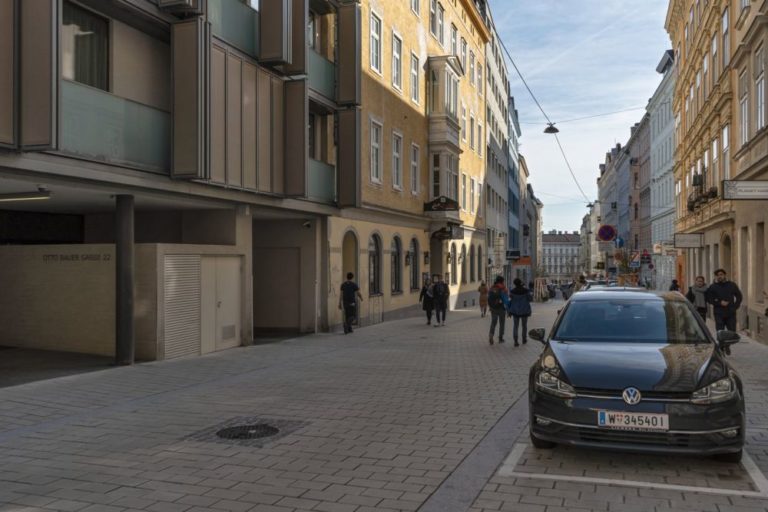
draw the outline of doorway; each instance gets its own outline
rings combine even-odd
[[[732,258],[731,260],[732,252],[732,246],[731,239],[729,235],[725,235],[722,240],[722,258],[721,256],[722,267],[726,272],[728,276],[732,275]]]
[[[346,274],[351,272],[355,275],[355,279],[359,279],[358,258],[358,242],[355,233],[351,231],[347,231],[344,236],[342,246],[342,280],[346,279]]]
[[[241,321],[242,299],[241,257],[203,256],[201,262],[201,281],[202,285],[201,310],[201,353],[207,353],[236,347],[241,345]]]

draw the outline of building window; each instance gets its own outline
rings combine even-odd
[[[430,26],[430,31],[433,36],[437,37],[437,0],[430,0],[430,20],[429,18]]]
[[[470,49],[469,56],[470,62],[469,67],[470,79],[470,83],[474,88],[475,84],[475,56],[474,52]]]
[[[722,132],[722,156],[723,176],[723,180],[729,180],[730,178],[729,146],[729,125],[724,125]]]
[[[461,258],[461,280],[462,284],[466,284],[468,276],[467,267],[468,264],[467,257],[466,245],[462,244],[461,255],[460,260]]]
[[[702,90],[704,99],[708,96],[708,75],[709,55],[707,54],[703,57],[702,64]]]
[[[432,155],[432,194],[433,198],[437,198],[441,195],[440,178],[440,155],[436,153]]]
[[[719,77],[717,72],[718,66],[718,36],[716,32],[712,37],[711,42],[712,68],[712,88],[714,88],[714,85]]]
[[[393,34],[392,49],[392,78],[393,86],[400,91],[402,88],[402,40],[397,36]]]
[[[445,11],[442,4],[438,3],[438,28],[437,37],[439,42],[441,46],[444,45],[444,17]]]
[[[381,183],[381,152],[382,130],[382,125],[371,120],[371,159],[370,163],[371,169],[371,180],[376,183]]]
[[[711,167],[712,171],[712,186],[719,188],[719,165],[718,138],[714,138],[712,142],[712,163]]]
[[[451,199],[458,200],[458,159],[452,155],[448,156],[449,166],[449,180],[450,178],[449,187],[449,196]]]
[[[483,89],[484,85],[483,80],[483,69],[482,64],[478,63],[477,68],[477,84],[478,92],[481,96],[483,93]],[[501,103],[503,102],[498,102]]]
[[[451,261],[451,277],[450,275],[451,284],[456,285],[457,283],[457,253],[456,244],[452,242],[450,251]]]
[[[419,70],[419,59],[416,55],[412,53],[411,56],[411,98],[414,102],[418,103],[420,99]]]
[[[371,18],[370,53],[371,67],[380,74],[381,72],[381,37],[382,23],[380,18],[374,14],[371,14]]]
[[[419,190],[420,170],[420,149],[418,145],[412,143],[411,150],[411,162],[410,166],[411,174],[411,190],[413,194],[418,194]]]
[[[370,237],[368,249],[369,293],[371,295],[376,295],[381,294],[381,241],[378,235],[375,234]]]
[[[470,213],[474,214],[475,212],[475,189],[476,185],[475,178],[471,178],[470,181],[469,199],[470,203]]]
[[[392,154],[392,171],[393,187],[398,190],[402,190],[402,150],[403,142],[401,134],[393,133]]]
[[[756,76],[755,83],[755,97],[756,119],[756,130],[759,130],[765,127],[765,89],[764,70],[763,49],[761,46],[755,53],[755,57],[754,72]]]
[[[483,259],[483,253],[482,246],[478,245],[477,250],[477,277],[479,281],[484,281],[484,271],[485,263]]]
[[[455,118],[458,116],[458,78],[450,71],[446,70],[445,110]]]
[[[483,154],[484,140],[483,142],[482,131],[482,127],[481,123],[478,122],[477,126],[478,136],[478,145],[477,143],[478,153],[481,158]]]
[[[63,78],[81,83],[105,91],[109,90],[108,76],[109,72],[109,23],[107,19],[96,15],[69,2],[64,2],[61,39],[62,73]]]
[[[466,211],[467,208],[467,175],[462,173],[461,196],[461,208]]]
[[[419,256],[419,247],[418,242],[415,238],[411,240],[409,249],[410,269],[410,286],[411,290],[419,290],[421,287],[420,279],[421,279],[420,273]]]
[[[722,69],[725,70],[729,63],[730,44],[729,41],[729,17],[728,8],[726,7],[723,12],[722,17],[722,26],[721,30],[722,36],[722,48],[723,64]]]
[[[470,271],[470,282],[476,282],[476,269],[475,246],[470,244],[470,255],[469,253],[470,261],[469,265]]]
[[[740,142],[742,146],[748,142],[749,138],[749,125],[748,88],[747,73],[745,69],[739,76],[739,93],[740,99],[739,98],[740,111]]]
[[[392,241],[390,254],[391,258],[391,289],[392,293],[398,293],[402,292],[402,245],[399,237],[395,236]]]
[[[420,0],[411,0],[411,8],[412,10],[417,16],[420,15]]]
[[[470,148],[474,150],[475,148],[475,119],[473,115],[470,115]]]
[[[461,131],[463,141],[466,142],[467,138],[467,117],[466,106],[462,105]]]
[[[465,73],[466,73],[467,67],[467,42],[462,36],[461,41],[461,57],[462,67]]]
[[[458,56],[458,31],[457,27],[453,24],[451,24],[451,54]]]

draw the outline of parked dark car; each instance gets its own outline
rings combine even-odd
[[[725,357],[724,348],[738,341],[738,333],[719,331],[716,341],[688,301],[679,293],[646,291],[642,289],[606,289],[577,293],[560,313],[548,339],[543,328],[531,330],[529,336],[544,343],[546,348],[531,369],[529,378],[530,434],[533,445],[538,448],[550,448],[562,444],[633,451],[712,455],[727,461],[738,462],[741,458],[745,434],[745,411],[742,381]]]

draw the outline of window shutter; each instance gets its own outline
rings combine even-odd
[[[361,104],[361,18],[360,6],[357,2],[340,5],[337,12],[338,20],[338,42],[337,47],[338,57],[336,69],[337,103],[348,106]]]
[[[0,0],[0,147],[15,149],[17,144],[17,106],[16,97],[18,76],[16,67],[17,63],[17,53],[18,49],[16,27],[16,18],[18,11],[15,0]]]
[[[289,64],[292,60],[292,29],[293,25],[292,14],[292,8],[293,0],[268,0],[260,3],[259,22],[259,44],[260,51],[259,58],[261,62],[272,64]],[[306,24],[301,29],[306,32]]]
[[[360,180],[361,154],[361,115],[359,107],[337,111],[337,127],[338,133],[337,137],[338,153],[337,170],[338,202],[340,207],[358,207],[361,201]]]
[[[283,140],[291,142],[283,144],[285,169],[284,184],[285,195],[289,196],[306,197],[307,193],[307,180],[309,152],[308,147],[308,112],[309,108],[308,85],[307,80],[285,81],[284,88],[284,105],[285,111],[284,126],[287,137]]]
[[[291,34],[291,62],[284,66],[284,72],[289,75],[299,75],[306,74],[308,70],[308,49],[307,32],[309,8],[308,0],[292,0],[292,14],[291,21],[292,25]]]
[[[173,114],[173,148],[172,177],[183,179],[207,179],[209,166],[207,148],[207,123],[206,92],[208,88],[207,71],[206,67],[210,50],[210,36],[201,17],[175,23],[172,27]]]

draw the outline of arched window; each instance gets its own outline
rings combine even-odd
[[[478,278],[479,282],[484,280],[484,273],[485,263],[483,259],[483,253],[482,246],[479,245],[477,249],[477,253],[478,269],[477,267]]]
[[[419,290],[421,287],[420,279],[419,250],[418,242],[415,238],[411,240],[409,249],[410,269],[410,284],[411,290]]]
[[[458,283],[457,278],[457,254],[456,245],[454,242],[451,246],[451,250],[450,254],[451,258],[451,284],[455,285]]]
[[[475,275],[476,277],[475,268],[476,268],[475,249],[474,245],[470,245],[470,282],[475,282]]]
[[[370,236],[368,249],[369,275],[369,295],[381,294],[381,241],[378,235],[374,235]]]
[[[395,236],[392,241],[390,254],[391,256],[391,291],[394,293],[398,293],[402,292],[402,245],[399,237]]]
[[[462,284],[466,284],[468,276],[467,269],[467,263],[468,265],[467,256],[466,245],[463,244],[461,251],[461,280]]]

